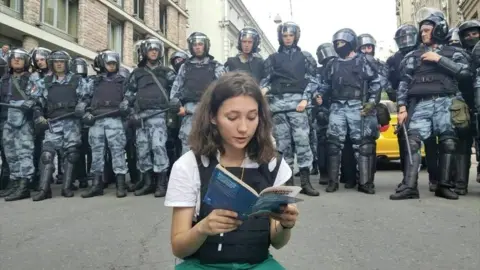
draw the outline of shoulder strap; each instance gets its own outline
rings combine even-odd
[[[144,70],[148,73],[153,77],[153,79],[157,85],[160,89],[166,101],[169,101],[169,98],[167,94],[166,90],[163,86],[159,81],[155,75],[148,67],[144,67]]]
[[[276,157],[276,165],[274,170],[272,171],[269,170],[269,163],[260,164],[259,166],[259,170],[262,175],[266,178],[269,185],[269,186],[273,186],[275,182],[282,160],[283,157],[279,152]]]

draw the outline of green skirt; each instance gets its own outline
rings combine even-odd
[[[200,264],[199,260],[195,259],[190,259],[186,260],[179,264],[175,266],[175,270],[208,270],[212,269],[223,270],[283,270],[287,269],[280,265],[270,254],[268,259],[259,264],[250,264],[246,263],[240,264],[235,263],[221,264],[208,264],[204,265]]]

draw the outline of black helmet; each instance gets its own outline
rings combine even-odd
[[[446,43],[451,46],[460,47],[461,49],[462,45],[459,34],[459,29],[457,28],[451,28],[448,33],[447,37],[446,38]]]
[[[203,33],[199,32],[193,32],[188,38],[187,40],[189,51],[191,55],[195,56],[194,50],[193,48],[196,43],[199,43],[204,44],[204,51],[202,55],[202,57],[208,56],[209,55],[210,45],[210,41],[208,37],[208,36]]]
[[[147,58],[147,53],[151,50],[157,50],[158,52],[157,60],[156,58],[154,61],[159,61],[164,58],[164,53],[165,49],[164,48],[164,44],[160,39],[153,37],[147,39],[140,43],[140,51],[143,58],[142,60]]]
[[[471,38],[465,39],[465,34],[469,31],[475,30],[480,32],[480,22],[477,20],[469,20],[460,24],[458,28],[458,32],[460,40],[462,45],[468,49],[474,47],[477,43],[479,40],[479,38]]]
[[[66,72],[70,71],[68,70],[70,65],[71,58],[69,54],[65,51],[62,50],[58,51],[53,51],[49,56],[47,60],[47,64],[49,68],[52,71],[56,71],[52,68],[54,67],[53,65],[54,61],[63,61],[65,64],[65,72]]]
[[[277,33],[278,41],[281,46],[284,46],[283,39],[283,34],[286,33],[291,33],[294,35],[294,39],[293,46],[297,46],[298,43],[301,35],[301,30],[299,26],[296,23],[292,22],[286,22],[279,25],[278,25],[277,29]]]
[[[333,45],[330,43],[324,43],[318,46],[316,53],[318,61],[319,64],[323,65],[325,64],[331,59],[338,56],[335,50]]]
[[[357,37],[357,51],[360,51],[362,46],[369,45],[371,45],[373,48],[373,53],[374,55],[376,45],[376,41],[372,35],[370,34],[362,34]]]
[[[349,45],[352,51],[357,49],[357,36],[355,32],[352,29],[348,28],[344,28],[339,30],[334,34],[332,38],[332,42],[336,51],[337,51],[337,47],[336,44],[338,41],[342,41]]]
[[[40,69],[37,64],[36,61],[38,56],[40,56],[47,60],[49,55],[51,54],[51,50],[43,47],[37,47],[33,49],[32,49],[30,53],[31,59],[31,66],[35,68],[36,69]]]
[[[119,53],[109,50],[105,51],[104,51],[99,54],[100,63],[100,67],[105,71],[106,71],[106,65],[109,63],[113,63],[116,65],[116,69],[117,73],[119,71],[120,63],[120,57]]]
[[[253,39],[253,44],[251,53],[255,53],[259,51],[259,47],[261,40],[260,36],[257,30],[253,28],[249,27],[247,27],[242,29],[239,33],[237,45],[237,49],[242,52],[242,46],[241,48],[242,40],[245,38],[249,38],[249,37]]]
[[[400,51],[401,50],[411,48],[418,46],[419,41],[418,37],[419,33],[417,29],[414,25],[406,24],[400,26],[395,33],[395,35],[394,39]]]
[[[177,73],[180,68],[180,67],[189,57],[186,53],[181,51],[176,51],[178,52],[173,53],[170,58],[170,64]],[[177,59],[181,59],[181,61],[177,61]]]
[[[446,21],[444,13],[438,9],[430,8],[425,7],[418,10],[415,17],[420,29],[422,25],[428,23],[433,24],[432,37],[432,39],[439,43],[444,42],[448,34],[448,30],[449,30],[447,21]],[[419,40],[421,40],[421,37],[419,33]]]
[[[143,60],[144,58],[141,51],[141,45],[144,41],[145,40],[141,40],[137,41],[134,45],[134,46],[137,56],[137,64],[140,64]]]
[[[79,75],[86,76],[88,75],[88,65],[87,61],[83,58],[79,57],[74,57],[70,62],[69,70],[74,73]]]
[[[25,49],[21,48],[16,48],[9,50],[7,59],[10,70],[12,70],[11,62],[13,62],[11,60],[15,58],[23,58],[24,62],[24,71],[28,71],[28,70],[30,66],[30,55]]]

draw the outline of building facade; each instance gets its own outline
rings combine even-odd
[[[211,44],[210,54],[219,62],[224,63],[228,57],[234,56],[238,54],[237,44],[239,31],[243,28],[248,26],[257,29],[261,36],[260,53],[264,58],[276,51],[244,4],[241,0],[187,0],[187,9],[190,16],[189,21],[190,28],[187,31],[187,36],[196,31],[204,33],[209,37]]]
[[[40,46],[56,50],[60,49],[65,50],[73,56],[80,56],[89,61],[93,60],[99,50],[109,49],[119,52],[121,56],[122,65],[130,69],[138,64],[134,46],[135,42],[149,36],[157,37],[165,43],[165,54],[169,55],[174,52],[186,48],[185,36],[189,17],[186,11],[186,0],[0,0],[0,43],[23,47],[27,50]]]
[[[403,24],[415,24],[415,14],[420,8],[425,7],[430,7],[438,9],[444,12],[448,22],[450,26],[457,26],[463,19],[461,10],[459,6],[458,0],[396,0],[396,7],[397,25],[399,26]]]
[[[464,20],[479,19],[480,7],[480,0],[457,0],[458,4],[462,14]]]

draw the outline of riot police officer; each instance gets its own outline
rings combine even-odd
[[[455,128],[464,128],[468,125],[461,116],[468,113],[468,107],[455,96],[459,94],[457,82],[462,79],[470,77],[471,73],[468,60],[459,48],[442,45],[448,33],[448,25],[442,12],[434,9],[421,9],[417,14],[420,31],[419,37],[422,43],[419,48],[407,54],[401,66],[402,76],[397,93],[398,117],[399,124],[406,128],[405,123],[408,116],[408,141],[412,153],[411,162],[405,160],[405,179],[401,186],[397,188],[395,193],[389,197],[393,200],[419,198],[417,183],[418,179],[418,169],[421,162],[420,149],[422,140],[426,140],[433,134],[439,138],[439,178],[435,193],[436,196],[451,199],[458,199],[458,195],[450,189],[454,186],[450,181],[450,170],[455,152],[458,139]],[[456,111],[453,119],[451,110]]]
[[[238,55],[234,57],[229,57],[224,65],[227,72],[228,71],[242,70],[249,73],[259,82],[264,76],[264,61],[260,55],[256,52],[259,52],[259,46],[261,42],[260,36],[256,29],[249,27],[242,29],[239,33],[237,41],[237,48],[239,51]]]
[[[225,69],[223,65],[218,62],[209,54],[210,48],[210,40],[204,33],[198,32],[193,32],[187,39],[190,54],[192,55],[180,68],[173,84],[170,94],[170,99],[179,99],[182,106],[180,109],[179,115],[183,117],[179,133],[179,137],[182,142],[182,154],[189,152],[188,139],[192,124],[192,117],[203,93],[210,84],[225,73]]]
[[[3,106],[2,111],[6,109],[6,120],[3,126],[2,141],[6,157],[10,170],[10,181],[12,181],[13,187],[8,194],[6,194],[5,201],[14,201],[24,199],[30,197],[29,185],[34,175],[34,165],[33,161],[34,143],[34,134],[32,126],[31,117],[32,109],[35,104],[35,102],[31,95],[31,88],[29,78],[30,74],[28,71],[30,64],[30,56],[27,51],[21,48],[17,48],[9,51],[7,59],[9,66],[9,73],[2,77],[0,86],[1,100],[2,104],[11,104],[7,107]]]
[[[0,179],[0,197],[4,197],[6,193],[10,191],[12,182],[9,181],[9,174],[10,176],[9,170],[8,163],[7,163],[2,143],[0,141],[1,161],[2,161]],[[0,78],[4,76],[8,72],[9,66],[8,62],[4,58],[0,57]],[[3,126],[5,114],[2,114],[0,110],[0,127]],[[1,130],[0,133],[1,135]]]
[[[317,164],[320,174],[319,184],[324,185],[328,185],[327,162],[328,157],[327,152],[327,135],[328,123],[330,100],[328,96],[324,95],[322,104],[317,104],[315,99],[312,103],[316,104],[313,115],[316,117],[317,149]],[[320,65],[317,69],[317,80],[320,86],[326,76],[325,69],[329,62],[338,57],[332,44],[330,43],[323,43],[317,48],[316,53],[318,61]],[[352,176],[355,180],[355,175]],[[352,177],[351,175],[347,177]]]
[[[277,35],[280,46],[277,53],[270,55],[265,62],[265,77],[260,84],[263,93],[270,95],[269,101],[270,107],[274,113],[276,111],[295,110],[294,111],[274,114],[273,118],[274,124],[274,135],[278,149],[283,155],[290,167],[293,168],[294,162],[294,153],[292,145],[293,138],[295,151],[297,155],[297,163],[299,167],[302,193],[311,196],[319,196],[319,192],[314,189],[310,182],[310,167],[313,162],[313,156],[309,142],[309,120],[305,109],[312,96],[318,87],[318,83],[316,79],[316,62],[310,53],[301,50],[298,44],[300,37],[300,28],[296,23],[290,22],[286,22],[278,26],[277,31]],[[293,177],[287,184],[293,184]]]
[[[38,101],[42,106],[35,107],[33,115],[36,129],[41,131],[45,130],[45,136],[42,147],[41,159],[39,193],[33,197],[33,201],[41,201],[52,197],[50,185],[52,173],[54,172],[54,157],[57,151],[63,154],[63,163],[64,174],[63,185],[61,193],[63,197],[73,197],[74,193],[72,189],[74,167],[80,156],[81,136],[81,125],[79,117],[85,114],[85,110],[88,102],[89,85],[85,83],[81,76],[75,74],[69,69],[71,58],[67,52],[63,51],[55,51],[49,55],[47,62],[52,74],[45,77],[44,82],[44,86],[38,85],[39,91]]]
[[[178,74],[179,71],[181,66],[185,63],[185,61],[189,59],[189,57],[186,53],[181,51],[176,51],[178,52],[173,53],[170,58],[170,63],[176,74]]]
[[[135,192],[136,196],[146,195],[155,192],[154,197],[165,197],[168,181],[168,174],[169,162],[166,149],[167,133],[167,118],[164,109],[168,108],[169,104],[168,88],[170,87],[175,77],[174,71],[162,65],[162,61],[164,57],[164,46],[163,42],[156,38],[150,38],[141,43],[140,48],[141,61],[131,74],[126,86],[125,99],[120,105],[120,110],[125,113],[130,112],[133,105],[133,114],[130,115],[131,123],[136,127],[137,166],[142,175],[143,187]]]
[[[358,191],[370,194],[375,194],[372,173],[372,162],[377,162],[374,150],[375,140],[378,135],[377,120],[374,109],[381,84],[380,79],[375,69],[375,60],[369,55],[355,53],[357,46],[357,36],[353,30],[347,28],[338,30],[334,35],[332,41],[339,57],[333,60],[327,67],[327,74],[318,97],[318,102],[322,103],[324,94],[329,92],[331,101],[328,132],[327,130],[329,159],[328,166],[329,182],[326,192],[336,192],[339,186],[338,181],[341,158],[341,152],[348,132],[353,144],[359,170],[359,176]]]

